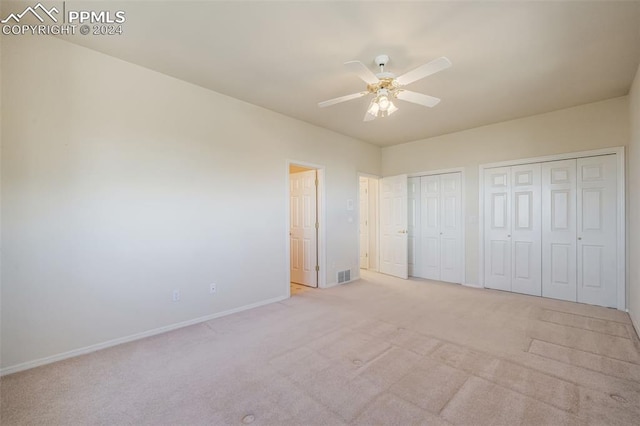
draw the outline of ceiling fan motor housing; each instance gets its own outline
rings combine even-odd
[[[384,54],[383,54],[376,56],[375,60],[374,60],[376,65],[379,66],[386,66],[389,61],[389,56]]]

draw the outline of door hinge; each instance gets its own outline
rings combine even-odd
[[[315,182],[315,186],[318,187],[319,185],[319,181],[316,177]]]
[[[319,273],[319,265],[316,265],[315,269],[317,273],[318,271]]]
[[[315,224],[315,228],[318,229],[319,229],[319,222],[316,222]]]

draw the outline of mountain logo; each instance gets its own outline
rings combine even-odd
[[[57,8],[53,7],[49,10],[40,3],[37,3],[34,7],[28,6],[23,12],[18,14],[12,13],[3,20],[0,23],[5,24],[12,20],[16,21],[14,23],[19,23],[22,18],[29,13],[36,17],[41,23],[44,23],[44,19],[41,14],[48,16],[53,22],[58,23],[57,19],[52,13],[58,14],[59,12]]]

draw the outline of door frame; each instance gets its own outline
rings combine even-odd
[[[374,179],[377,181],[376,198],[376,202],[374,208],[376,211],[376,219],[374,224],[369,223],[369,246],[371,247],[372,243],[371,239],[372,231],[375,236],[375,240],[373,243],[376,249],[375,252],[377,259],[376,258],[375,268],[371,268],[371,263],[369,259],[369,267],[367,270],[379,272],[380,261],[379,238],[380,229],[379,226],[379,202],[380,198],[379,185],[380,176],[362,172],[357,172],[358,204],[358,219],[359,221],[361,207],[359,193],[359,186],[360,178]],[[359,233],[360,229],[358,223],[358,266],[360,263],[359,261],[360,249],[361,251]],[[372,207],[370,202],[368,206],[370,212]],[[358,276],[360,275],[360,267],[358,267]]]
[[[463,167],[440,169],[414,173],[408,174],[408,177],[417,177],[455,173],[460,173],[461,185],[461,261],[462,272],[461,279],[461,284],[467,286],[473,286],[466,282],[466,192],[465,188],[466,186],[465,167]]]
[[[538,157],[534,157],[482,164],[478,165],[479,171],[478,183],[479,187],[479,261],[478,275],[480,287],[485,287],[484,276],[484,177],[485,169],[519,165],[531,163],[537,163],[597,156],[615,154],[617,162],[617,197],[618,201],[617,222],[617,250],[619,254],[617,258],[617,296],[616,308],[623,311],[627,311],[626,260],[626,200],[625,177],[625,152],[624,147],[612,147],[593,150],[565,153]]]
[[[317,247],[318,267],[319,265],[317,288],[326,288],[326,282],[326,205],[325,201],[326,197],[325,180],[325,166],[308,162],[288,159],[285,162],[285,198],[286,202],[285,217],[285,245],[286,271],[285,269],[286,285],[285,294],[291,298],[291,258],[290,237],[289,233],[291,224],[290,211],[290,166],[294,165],[316,170],[318,182],[317,195],[317,219],[319,226],[317,237]]]

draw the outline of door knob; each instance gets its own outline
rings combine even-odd
[[[511,234],[508,234],[507,237],[510,238],[511,236]]]
[[[578,237],[578,240],[582,240],[582,237]]]

